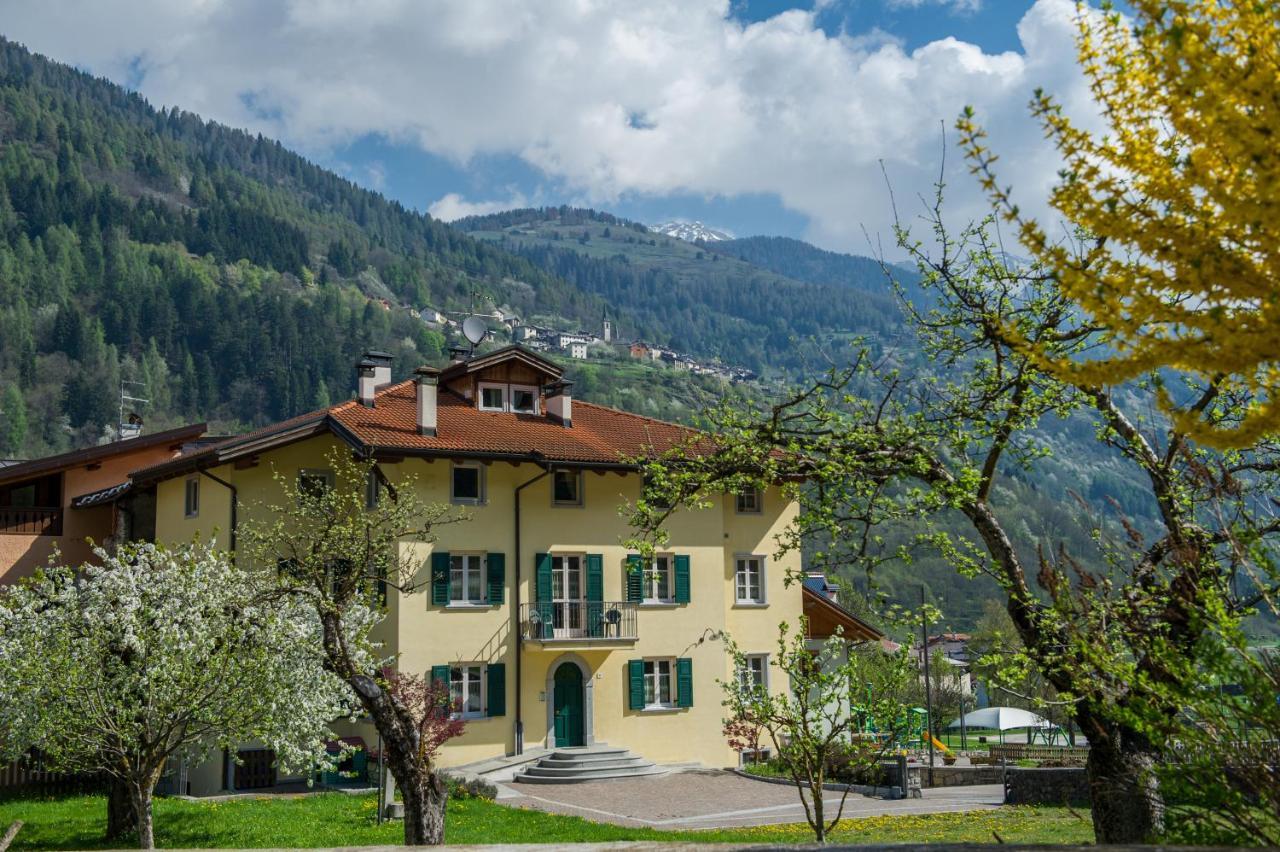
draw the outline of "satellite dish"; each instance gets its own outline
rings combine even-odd
[[[465,337],[473,346],[478,344],[484,340],[488,333],[488,329],[484,321],[480,317],[472,316],[466,319],[462,324],[462,330]]]

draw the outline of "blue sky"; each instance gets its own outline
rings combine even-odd
[[[1092,108],[1073,59],[1074,0],[820,0],[798,5],[777,0],[537,0],[387,0],[366,5],[304,0],[205,0],[197,5],[159,0],[63,0],[8,0],[0,31],[40,52],[132,86],[157,105],[176,106],[272,137],[366,186],[444,218],[517,206],[567,204],[593,206],[646,222],[696,218],[739,235],[778,234],[805,238],[827,248],[865,253],[893,229],[887,182],[899,200],[928,195],[945,157],[950,209],[969,219],[987,208],[946,132],[964,105],[976,106],[1024,207],[1038,210],[1058,168],[1025,108],[1034,88],[1045,87],[1076,112]]]

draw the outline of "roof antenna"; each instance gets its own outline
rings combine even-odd
[[[135,412],[130,412],[126,423],[125,411],[127,403],[138,403],[149,404],[150,400],[127,395],[126,386],[146,387],[144,382],[121,380],[117,441],[137,437],[141,432],[143,424],[142,418]]]

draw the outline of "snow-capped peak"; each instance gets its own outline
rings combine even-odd
[[[657,233],[689,242],[695,242],[699,240],[710,242],[728,240],[732,239],[731,235],[709,227],[698,221],[690,222],[673,221],[651,226],[650,230]]]

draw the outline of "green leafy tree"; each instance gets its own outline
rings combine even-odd
[[[905,717],[916,670],[908,652],[889,653],[873,643],[856,645],[836,635],[815,652],[809,647],[803,623],[793,632],[785,622],[780,627],[776,654],[770,661],[785,678],[789,689],[775,692],[746,680],[747,658],[729,638],[725,641],[738,678],[722,683],[726,711],[725,734],[732,748],[755,751],[766,740],[776,759],[796,785],[808,823],[818,843],[824,843],[841,818],[848,794],[846,787],[834,815],[829,816],[823,790],[836,767],[848,777],[878,777],[879,761],[898,746],[897,725],[883,723]],[[880,735],[865,732],[869,720],[880,720],[883,731]]]
[[[0,398],[0,451],[19,458],[26,440],[28,426],[26,404],[20,389],[15,384],[8,384]]]
[[[1166,823],[1158,767],[1168,743],[1198,737],[1182,711],[1204,677],[1204,643],[1233,643],[1240,621],[1278,588],[1273,552],[1280,527],[1268,499],[1277,489],[1277,448],[1266,443],[1245,451],[1218,452],[1196,446],[1180,427],[1151,416],[1156,391],[1145,383],[1113,389],[1071,385],[1043,368],[1024,344],[1063,360],[1100,343],[1044,270],[1013,266],[983,224],[952,234],[942,225],[941,200],[925,219],[936,240],[927,246],[900,229],[900,242],[919,262],[930,307],[907,313],[937,370],[908,376],[884,368],[865,351],[851,369],[833,372],[784,400],[762,407],[726,405],[710,413],[697,453],[675,450],[650,476],[664,499],[638,501],[631,518],[646,540],[661,541],[669,505],[707,504],[709,494],[778,482],[801,506],[797,523],[781,547],[795,550],[814,540],[814,563],[875,565],[934,549],[966,576],[989,576],[1004,592],[1009,615],[1022,642],[1022,663],[1036,668],[1067,704],[1092,747],[1088,764],[1096,835],[1101,842],[1141,841],[1161,835]],[[1092,418],[1100,446],[1142,476],[1154,519],[1140,529],[1112,507],[1085,507],[1080,515],[1094,542],[1087,552],[1074,553],[1041,541],[1017,541],[1016,507],[1002,501],[1001,485],[1038,468],[1050,452],[1041,427],[1072,415]],[[1245,416],[1251,400],[1237,389],[1209,382],[1186,384],[1191,410],[1215,429]],[[925,526],[906,542],[891,545],[883,531],[922,520]],[[963,517],[968,532],[959,534],[935,521]]]

